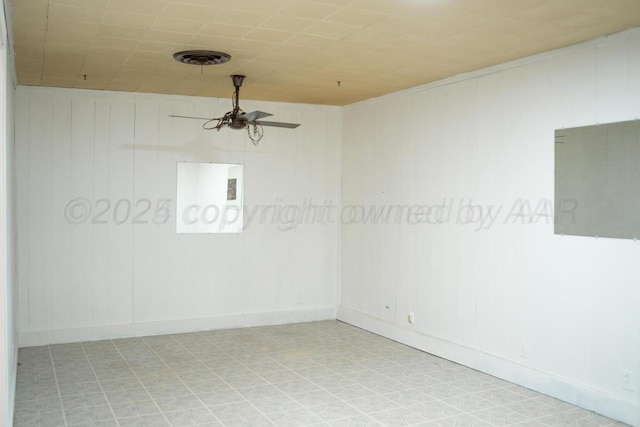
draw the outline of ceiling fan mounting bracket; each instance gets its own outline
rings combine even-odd
[[[230,76],[233,82],[234,87],[236,87],[236,89],[241,87],[244,80],[246,76],[242,75],[235,75],[235,74]]]

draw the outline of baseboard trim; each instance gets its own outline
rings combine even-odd
[[[324,308],[273,312],[249,313],[202,318],[137,323],[117,325],[102,325],[79,328],[51,330],[29,331],[22,331],[18,333],[19,347],[31,347],[56,344],[103,340],[191,332],[220,329],[225,329],[307,322],[311,321],[332,320],[336,319],[336,307],[331,307]]]
[[[561,377],[552,373],[525,366],[516,362],[466,346],[422,333],[366,314],[344,306],[338,306],[336,319],[341,321],[457,363],[550,396],[636,427],[640,427],[640,403],[629,400],[625,400],[599,389]]]

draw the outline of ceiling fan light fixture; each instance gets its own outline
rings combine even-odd
[[[222,52],[210,50],[188,50],[174,53],[173,56],[175,60],[182,63],[201,66],[210,65],[216,65],[228,62],[232,58],[229,54]]]

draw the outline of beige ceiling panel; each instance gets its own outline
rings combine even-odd
[[[89,77],[94,78],[112,78],[120,68],[116,65],[110,64],[102,64],[98,62],[88,63],[84,64],[80,70],[80,74],[85,74]]]
[[[518,17],[535,22],[545,22],[549,23],[554,20],[564,17],[581,13],[586,5],[587,0],[570,0],[554,1],[546,0],[535,4],[515,15]]]
[[[130,13],[119,11],[107,10],[103,15],[102,22],[104,25],[108,25],[120,27],[126,27],[140,29],[150,29],[157,17],[152,15],[139,14],[135,13]]]
[[[244,36],[245,39],[258,41],[259,40],[269,42],[274,42],[276,43],[283,42],[290,38],[294,33],[292,32],[266,29],[260,28],[252,30]]]
[[[509,35],[527,30],[535,25],[534,23],[514,17],[508,17],[506,18],[501,18],[494,20],[487,24],[479,28],[479,30],[487,34],[502,35]]]
[[[640,0],[448,0],[405,1],[379,0],[11,0],[17,78],[20,84],[55,85],[71,87],[191,94],[228,97],[230,92],[229,73],[246,73],[253,77],[244,94],[275,101],[314,102],[339,105],[364,99],[490,65],[583,41],[640,25]],[[188,49],[213,49],[230,53],[234,58],[228,63],[214,67],[190,67],[172,60],[173,52]],[[337,91],[337,80],[342,80],[342,87]]]
[[[136,48],[138,49],[133,50],[127,61],[133,61],[138,60],[149,61],[162,62],[172,60],[173,62],[172,54],[168,54],[164,52],[155,51],[151,50],[145,50],[141,48]]]
[[[250,51],[256,56],[268,51],[275,46],[279,44],[268,40],[241,39],[236,41],[232,48],[226,52],[232,55],[236,52],[242,50]]]
[[[509,17],[520,13],[523,11],[540,4],[541,0],[511,0],[507,1],[501,0],[485,0],[481,1],[473,0],[467,0],[462,3],[461,7],[472,14],[479,13],[500,17]]]
[[[197,71],[200,67],[193,65],[189,64],[185,64],[175,61],[167,61],[160,65],[159,67],[155,68],[154,74],[160,74],[170,76],[184,77]]]
[[[12,9],[12,22],[16,25],[21,21],[34,20],[32,21],[46,20],[48,17],[49,0],[34,0],[27,2],[23,1],[17,2],[14,0],[11,1]]]
[[[136,72],[131,72],[124,70],[125,71],[120,71],[114,75],[105,88],[109,90],[130,91],[136,91],[141,84],[147,79],[147,76]]]
[[[354,46],[358,46],[362,48],[380,48],[381,45],[390,43],[395,41],[401,34],[384,32],[373,30],[369,28],[366,28],[355,32],[345,37],[341,42],[348,45]]]
[[[19,79],[18,84],[28,86],[39,86],[42,84],[42,80],[40,74],[35,75],[31,75],[18,69],[17,71],[20,71],[22,75]]]
[[[110,0],[52,0],[49,2],[56,5],[60,5],[73,6],[87,8],[104,9],[108,4]],[[31,0],[28,1],[31,2]]]
[[[295,34],[283,44],[288,45],[304,47],[312,51],[315,50],[330,47],[334,45],[335,41],[327,38],[308,34]]]
[[[100,24],[93,22],[72,22],[56,19],[49,19],[47,29],[47,35],[62,33],[71,37],[75,36],[82,37],[92,37],[96,35]]]
[[[385,52],[402,50],[400,51],[413,50],[420,50],[438,41],[431,38],[420,35],[415,35],[411,33],[407,34],[404,34],[394,38],[392,44],[386,43],[381,45],[377,53],[379,55],[384,55]],[[373,49],[372,53],[376,53]]]
[[[430,22],[418,28],[411,32],[404,35],[404,39],[414,37],[418,40],[423,40],[427,42],[434,42],[448,38],[469,30],[465,26],[459,25],[454,25],[450,22],[443,20],[439,20]]]
[[[149,59],[141,58],[136,55],[129,58],[125,60],[122,64],[122,66],[132,70],[137,69],[141,71],[150,70],[154,70],[159,68],[169,60],[167,58],[153,59]]]
[[[301,61],[288,64],[283,73],[288,76],[296,75],[306,75],[317,70],[319,68],[325,66],[324,61]],[[284,78],[290,78],[286,77]]]
[[[301,32],[313,25],[314,21],[310,19],[300,18],[277,14],[269,17],[258,26],[262,28],[293,32]]]
[[[352,26],[366,27],[380,21],[388,18],[389,14],[366,10],[346,7],[337,10],[324,20],[328,22]]]
[[[261,56],[264,50],[257,46],[253,48],[249,47],[245,48],[235,48],[230,52],[232,56],[233,60],[239,60],[241,59],[247,61],[251,61],[255,58]]]
[[[397,5],[394,5],[394,1],[383,0],[353,0],[349,5],[349,7],[352,7],[370,11],[374,11],[379,13],[390,14],[397,10]]]
[[[142,40],[149,40],[155,42],[177,44],[185,44],[193,37],[192,34],[188,33],[164,31],[150,30],[147,34]]]
[[[21,53],[20,55],[16,55],[15,61],[16,63],[16,68],[20,68],[22,70],[33,70],[32,74],[36,75],[40,75],[41,71],[44,61],[44,54],[37,52],[26,51]]]
[[[89,45],[71,44],[67,43],[47,42],[45,46],[48,55],[52,55],[71,54],[84,56],[93,51],[93,46]]]
[[[93,42],[93,44],[96,48],[101,49],[105,48],[108,49],[114,49],[125,50],[130,49],[137,44],[135,40],[125,39],[110,37],[106,37],[96,36]]]
[[[252,30],[251,26],[238,25],[234,25],[222,23],[215,21],[217,22],[212,22],[206,25],[201,29],[200,33],[207,35],[217,35],[225,37],[234,38],[240,38]]]
[[[124,26],[107,24],[102,24],[104,25],[100,25],[97,36],[104,38],[111,38],[133,40],[138,40],[142,38],[147,34],[148,30],[141,28],[136,28]]]
[[[198,5],[202,6],[220,8],[226,5],[230,0],[179,0],[175,2],[180,5],[184,4],[189,5]]]
[[[471,14],[467,14],[453,15],[434,22],[440,23],[451,28],[455,28],[463,30],[462,32],[468,31],[476,28],[480,28],[487,25],[491,25],[493,21],[499,20],[502,18],[480,13],[475,13]]]
[[[44,78],[56,75],[64,76],[75,79],[82,69],[82,64],[73,64],[69,63],[65,64],[57,62],[51,63],[45,62],[42,74]]]
[[[90,47],[94,43],[95,37],[83,37],[73,34],[66,33],[62,32],[53,32],[48,34],[46,38],[47,43],[73,45],[77,45],[86,47]]]
[[[43,38],[37,39],[36,40],[19,38],[14,43],[14,49],[17,51],[37,51],[44,52],[45,46],[46,44]]]
[[[106,46],[100,46],[96,45],[92,46],[91,51],[92,55],[103,56],[112,56],[118,58],[126,58],[133,53],[135,46],[130,45],[126,48],[122,48]]]
[[[46,37],[46,19],[41,22],[37,22],[25,21],[18,23],[14,22],[13,33],[15,41],[19,41],[23,39],[34,41],[43,41]]]
[[[404,16],[390,15],[388,18],[374,23],[367,27],[368,30],[390,34],[400,34],[406,32],[411,31],[424,25],[430,21],[420,17],[410,16]]]
[[[322,37],[334,40],[340,40],[350,35],[357,31],[359,27],[345,25],[327,22],[321,22],[314,25],[305,31],[305,34]]]
[[[171,57],[174,53],[178,51],[183,50],[184,44],[174,43],[170,43],[148,40],[143,40],[138,43],[136,50],[148,51],[161,53],[167,55],[167,57]]]
[[[168,84],[162,81],[162,79],[157,79],[155,80],[146,80],[140,83],[136,88],[136,92],[147,93],[171,93],[174,86],[172,84]],[[112,86],[110,82],[109,87]]]
[[[155,76],[147,78],[140,84],[136,90],[145,93],[174,93],[175,83],[176,78],[172,80],[165,78],[168,76],[164,76]]]
[[[246,0],[236,1],[238,0],[229,2],[226,6],[227,8],[246,12],[259,12],[265,14],[270,15],[276,12],[291,1],[287,0]]]
[[[103,10],[101,9],[84,7],[61,5],[53,4],[49,9],[49,19],[63,20],[68,21],[87,22],[100,23],[101,21]]]
[[[605,25],[609,22],[605,16],[595,13],[585,13],[583,14],[563,17],[556,22],[558,26],[569,31],[572,31],[584,29],[590,29],[598,26]]]
[[[201,21],[208,21],[214,19],[220,12],[220,7],[213,7],[202,5],[184,3],[170,2],[164,9],[161,16],[179,19],[185,19]]]
[[[253,27],[258,26],[267,19],[270,15],[266,13],[254,12],[241,10],[227,9],[226,8],[221,10],[215,20],[216,22],[227,23],[236,23],[245,26]]]
[[[197,47],[210,49],[212,50],[223,51],[234,44],[238,40],[234,38],[215,35],[197,34],[189,40],[188,45],[185,50],[191,47],[188,46]]]
[[[161,31],[165,31],[187,33],[191,35],[198,32],[204,25],[204,21],[197,21],[178,18],[166,17],[159,17],[152,26],[153,30]]]
[[[281,44],[276,44],[269,52],[270,55],[278,55],[283,56],[292,57],[297,59],[305,57],[313,53],[316,49],[310,51],[309,47],[302,44],[300,45],[288,44],[285,43]]]
[[[294,0],[278,12],[278,14],[295,17],[316,20],[320,20],[324,19],[328,16],[337,11],[339,7],[330,4],[326,4],[301,0]]]
[[[73,77],[64,75],[48,75],[43,77],[41,84],[43,86],[57,87],[68,88],[72,88],[74,85],[76,80],[74,75]]]
[[[122,11],[134,13],[153,15],[160,15],[167,3],[165,0],[110,0],[107,7],[112,10]]]
[[[88,75],[80,73],[76,78],[74,85],[74,87],[78,88],[93,89],[104,89],[111,79],[112,75],[106,76]]]

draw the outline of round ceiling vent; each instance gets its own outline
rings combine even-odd
[[[178,52],[173,54],[174,59],[183,63],[202,66],[207,65],[214,65],[228,62],[232,58],[229,54],[222,52],[207,50],[191,50],[185,51]]]

